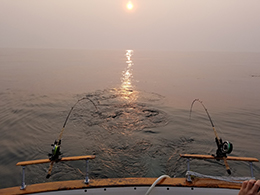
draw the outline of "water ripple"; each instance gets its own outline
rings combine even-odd
[[[159,109],[154,106],[156,102],[162,101],[162,96],[147,93],[143,92],[138,92],[139,96],[137,100],[133,101],[129,101],[129,99],[122,99],[122,94],[120,89],[113,89],[109,90],[97,91],[90,94],[86,94],[87,97],[92,99],[96,104],[98,111],[96,112],[93,106],[88,102],[81,102],[74,111],[72,118],[75,125],[85,125],[89,126],[98,125],[111,132],[130,133],[134,131],[140,131],[147,128],[153,128],[167,125],[168,121],[167,113]],[[139,100],[146,99],[149,103],[140,102]]]

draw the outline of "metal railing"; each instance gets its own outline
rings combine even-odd
[[[26,188],[25,179],[25,167],[28,165],[33,165],[37,164],[48,163],[52,162],[51,160],[47,159],[39,159],[41,160],[37,160],[25,161],[19,162],[15,165],[18,166],[22,166],[22,181],[21,188],[19,189],[24,190]],[[84,181],[86,185],[87,184],[89,183],[89,160],[94,159],[95,157],[95,155],[87,155],[85,156],[81,156],[69,157],[65,157],[61,158],[58,162],[63,161],[73,161],[82,160],[86,160],[86,176]]]
[[[189,154],[180,154],[180,157],[185,158],[187,158],[187,172],[190,172],[190,158],[193,159],[211,159],[222,160],[224,159],[220,157],[216,157],[211,155],[205,155]],[[256,158],[242,157],[232,157],[228,156],[227,158],[226,156],[226,160],[239,161],[244,161],[249,162],[249,165],[252,179],[254,177],[253,168],[253,162],[258,162],[260,161]],[[193,181],[191,179],[191,175],[189,174],[187,174],[187,181],[189,182]]]

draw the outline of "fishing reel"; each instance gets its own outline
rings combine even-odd
[[[52,151],[53,152],[48,154],[50,160],[53,161],[57,161],[61,160],[61,156],[60,156],[62,153],[60,151],[61,140],[57,141],[56,139],[54,142],[55,143],[50,145],[53,146]]]
[[[216,139],[217,146],[218,148],[216,152],[216,156],[219,157],[227,157],[227,154],[230,154],[232,152],[233,148],[233,144],[231,142],[227,141],[222,142],[222,139],[217,139],[216,137],[215,141]]]

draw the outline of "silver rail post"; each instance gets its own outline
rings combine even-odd
[[[89,160],[86,160],[86,173],[85,184],[88,184],[89,182],[89,178],[88,176],[89,172],[88,174],[89,170]]]
[[[22,166],[22,181],[21,188],[19,189],[24,190],[26,188],[25,181],[25,166]]]
[[[191,159],[187,158],[187,171],[189,172],[190,170],[190,160]],[[188,172],[187,179],[187,181],[189,182],[193,181],[191,179],[191,177]]]
[[[250,170],[252,179],[254,177],[253,168],[253,163],[251,162],[249,162]]]

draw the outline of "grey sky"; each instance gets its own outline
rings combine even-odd
[[[260,0],[131,0],[135,8],[130,11],[126,9],[127,0],[0,0],[0,47],[23,48],[72,48],[95,49],[133,49],[156,50],[193,51],[247,51],[260,52]]]

